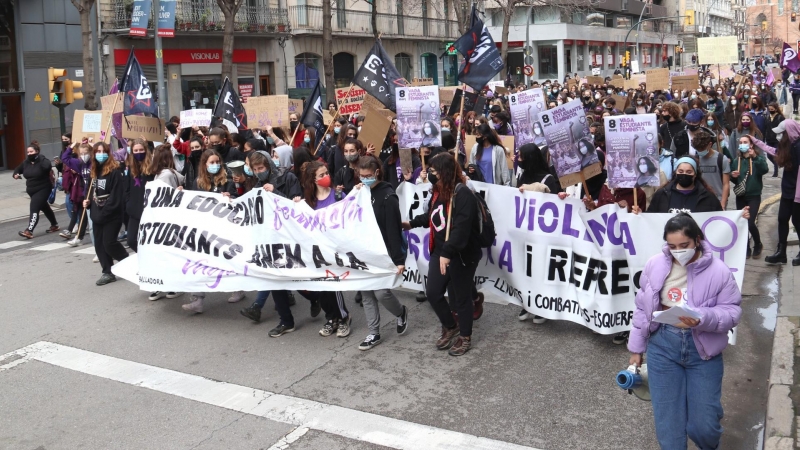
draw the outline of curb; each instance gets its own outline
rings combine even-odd
[[[793,449],[795,444],[794,433],[795,412],[792,400],[790,396],[791,388],[794,383],[794,356],[796,345],[795,341],[796,335],[800,329],[789,317],[778,317],[775,329],[770,369],[766,418],[764,430],[764,450],[788,450]]]

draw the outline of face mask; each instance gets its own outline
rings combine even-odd
[[[645,164],[643,164],[639,166],[639,168],[640,172],[644,174],[645,172],[646,174],[648,170],[648,166]]]
[[[327,175],[322,178],[317,180],[315,183],[321,187],[325,188],[329,188],[331,185],[331,179],[329,175]]]
[[[751,123],[752,122],[742,122],[742,127],[745,128],[749,128]]]
[[[34,162],[36,159],[38,155],[36,154],[31,154],[27,155],[28,162]]]
[[[715,122],[714,120],[707,120],[707,125],[710,127],[714,126]]]
[[[479,145],[483,145],[485,142],[485,137],[478,137],[477,136],[476,141]]]
[[[253,172],[249,166],[245,165],[244,168],[244,173],[248,176],[253,176]]]
[[[445,131],[450,131],[450,128],[448,127],[442,127],[442,131],[444,132]]]
[[[129,146],[127,146],[126,150],[129,155],[131,152],[131,147]]]
[[[607,92],[608,96],[609,95],[613,94],[613,90],[612,89],[608,89]]]
[[[697,95],[696,94],[692,94],[691,97],[691,99],[696,99],[697,97]]]
[[[438,178],[436,175],[430,174],[428,176],[428,180],[431,184],[435,184],[438,182]]]
[[[146,153],[136,153],[132,155],[136,161],[141,162],[146,158]],[[85,155],[87,160],[88,160],[88,155]]]
[[[431,133],[431,128],[429,127],[424,127],[423,132],[425,133],[423,134],[430,135]]]
[[[95,159],[97,162],[102,164],[103,163],[108,159],[108,154],[104,153],[98,153],[96,154],[95,155]]]
[[[738,148],[741,153],[746,153],[750,150],[750,146],[747,144],[739,144]]]
[[[218,164],[209,164],[211,165],[207,165],[207,171],[211,174],[216,174],[218,173],[220,169],[220,165]]]
[[[742,96],[744,97],[742,98],[748,99],[750,96],[747,94],[746,94]]]
[[[600,99],[601,96],[600,93],[596,93],[595,95],[595,99]]]
[[[276,168],[279,167],[280,167],[280,160],[278,159],[273,159],[272,161]]]
[[[696,131],[701,127],[698,125],[687,125],[687,128],[691,131]]]
[[[637,102],[635,102],[639,105],[642,105],[643,103],[643,101],[641,100],[637,100]]]
[[[734,106],[737,104],[737,100],[733,99],[731,101],[731,105],[735,105]]]
[[[266,140],[268,144],[273,145],[274,145],[274,139],[271,137],[267,137]]]
[[[291,121],[290,122],[290,126],[292,130],[293,131],[294,131],[298,125],[298,121],[297,120],[293,120]]]
[[[695,255],[697,249],[691,248],[693,249],[673,250],[669,250],[675,260],[682,266],[687,265]]]
[[[89,162],[90,158],[90,155],[86,154],[82,154],[84,155],[80,155],[80,158],[85,164]]]
[[[707,156],[709,152],[709,150],[704,150],[706,151],[699,151],[697,152],[700,157],[703,158]]]
[[[311,139],[310,141],[310,137],[307,136],[304,138],[304,142],[308,144],[309,142],[310,144]]]
[[[63,141],[62,142],[62,148],[66,149],[70,144],[69,142]]]
[[[769,111],[769,114],[772,115],[776,114],[776,111]]]
[[[358,118],[359,116],[359,114],[358,113],[354,113],[353,116],[353,118]]]
[[[376,178],[372,177],[374,178],[361,178],[361,182],[366,186],[369,188],[370,187],[376,182]]]
[[[357,153],[355,154],[349,154],[345,155],[345,159],[349,162],[352,162],[350,163],[357,161],[359,158],[359,154]]]
[[[334,128],[334,132],[335,134],[339,134],[340,130],[341,132],[341,127],[337,127],[339,126],[335,127]]]
[[[261,183],[266,182],[268,179],[270,174],[268,170],[267,172],[265,169],[265,171],[257,173],[256,176]]]
[[[579,150],[582,155],[586,155],[588,153],[588,149],[584,146],[582,144],[579,148]]]
[[[585,96],[583,97],[584,101],[588,101],[592,99],[591,98],[590,96]]]
[[[679,187],[688,188],[688,187],[693,185],[694,180],[694,176],[693,175],[685,174],[677,174],[676,176],[676,180],[677,184]]]

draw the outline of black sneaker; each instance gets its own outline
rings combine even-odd
[[[358,349],[362,351],[368,350],[376,346],[381,343],[381,338],[379,334],[377,335],[369,334],[362,343],[359,344]]]
[[[284,334],[289,333],[295,331],[294,326],[290,327],[282,323],[277,326],[268,332],[269,336],[275,338],[282,336]]]
[[[397,320],[397,332],[400,336],[401,335],[405,333],[407,329],[407,309],[404,305],[403,307],[403,311],[401,315],[402,316],[397,317],[396,322]]]
[[[257,323],[261,322],[260,321],[261,315],[261,310],[254,305],[244,308],[240,310],[240,314],[248,318]]]
[[[318,301],[316,301],[311,303],[310,312],[311,317],[314,318],[318,316],[320,314],[321,310],[321,303]]]
[[[417,293],[415,298],[417,302],[425,302],[427,299],[425,292],[421,291]]]
[[[362,302],[363,300],[362,295],[360,291],[357,291],[355,297],[355,301],[358,305],[363,307],[363,303]]]
[[[105,273],[97,280],[96,285],[98,286],[102,286],[117,281],[116,277],[112,274],[109,274]]]
[[[530,313],[523,308],[520,312],[518,316],[518,320],[523,321],[528,320],[526,319],[530,318]]]
[[[752,252],[750,246],[749,248],[749,244],[746,250],[746,259],[750,259],[751,257]]]
[[[628,339],[629,335],[629,332],[623,332],[616,334],[612,339],[612,343],[616,345],[621,345],[626,343]]]
[[[537,315],[533,315],[533,317],[532,322],[535,324],[543,324],[548,320],[545,318]]]

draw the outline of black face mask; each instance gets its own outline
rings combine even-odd
[[[478,137],[477,136],[476,141],[479,145],[483,146],[486,139],[485,137]]]
[[[687,125],[687,128],[691,131],[696,131],[701,127],[698,125]]]
[[[688,187],[693,185],[694,181],[694,177],[693,175],[685,174],[677,174],[676,177],[676,182],[679,187],[688,188]]]
[[[437,183],[438,179],[436,175],[432,174],[429,173],[428,178],[428,180],[430,183],[435,185]]]
[[[298,121],[294,120],[296,121],[290,121],[290,127],[293,132],[296,129],[298,125]]]
[[[65,148],[69,147],[70,143],[66,141],[62,141],[62,148],[67,149]]]
[[[38,155],[36,154],[31,154],[27,155],[27,160],[30,162],[34,162],[36,159]]]

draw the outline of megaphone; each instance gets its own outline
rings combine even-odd
[[[244,168],[245,162],[241,161],[231,161],[233,162],[227,163],[227,167],[232,171],[233,175],[240,177],[244,175]]]
[[[634,365],[629,366],[626,370],[620,371],[616,376],[616,382],[620,388],[628,391],[628,393],[634,395],[641,400],[646,401],[651,401],[651,397],[649,389],[648,378],[647,365],[645,364],[638,368]]]

